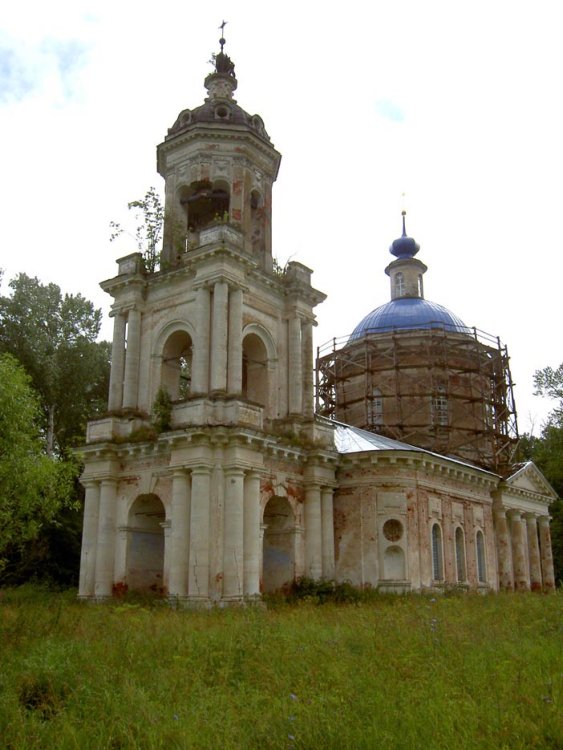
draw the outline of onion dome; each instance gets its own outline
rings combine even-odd
[[[239,106],[233,96],[238,84],[235,75],[235,66],[229,56],[222,51],[226,40],[222,37],[220,41],[221,51],[211,57],[215,70],[205,78],[204,84],[208,92],[208,96],[202,105],[193,109],[185,109],[178,116],[172,127],[168,129],[167,140],[187,131],[200,124],[224,125],[228,128],[239,127],[250,130],[267,142],[271,142],[263,121],[259,115],[251,115]]]
[[[420,247],[413,238],[408,237],[406,233],[406,212],[403,210],[402,215],[403,229],[402,236],[393,242],[389,249],[391,254],[400,259],[412,258],[419,252]]]
[[[369,335],[396,331],[400,330],[439,329],[456,333],[466,333],[471,332],[462,320],[446,308],[436,303],[420,298],[399,298],[391,301],[371,311],[356,327],[350,337],[349,342],[355,341]]]

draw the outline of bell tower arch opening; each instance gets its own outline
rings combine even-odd
[[[266,348],[261,338],[255,333],[249,333],[243,340],[242,394],[245,399],[266,407],[268,403],[268,360]]]
[[[184,330],[176,330],[167,337],[162,350],[162,360],[160,376],[160,384],[168,393],[172,401],[184,399],[190,396],[192,363],[193,342],[188,332]]]
[[[284,497],[274,496],[267,503],[264,510],[263,521],[264,526],[262,592],[271,592],[279,590],[294,579],[295,575],[295,517],[290,502]]]
[[[140,494],[132,504],[128,514],[127,567],[126,583],[130,590],[145,591],[151,591],[157,593],[163,593],[164,543],[164,530],[162,525],[165,520],[165,509],[161,499],[155,494]]]
[[[198,232],[215,221],[223,221],[228,220],[230,207],[230,186],[225,180],[217,180],[201,179],[181,187],[178,192],[178,199],[185,216],[185,224],[188,235]]]

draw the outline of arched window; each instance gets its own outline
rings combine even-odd
[[[395,296],[400,297],[404,295],[405,289],[404,276],[402,272],[398,272],[395,276]]]
[[[372,390],[371,397],[368,402],[368,426],[383,425],[383,403],[381,390],[375,386]]]
[[[422,298],[424,297],[423,290],[423,279],[422,274],[418,274],[417,284],[418,294],[419,297]]]
[[[448,426],[448,401],[445,386],[441,385],[436,388],[432,398],[431,408],[432,412],[432,421],[435,426]]]
[[[250,333],[244,337],[243,344],[242,392],[243,398],[266,407],[268,403],[268,378],[267,355],[266,347],[260,337],[255,333]]]
[[[165,343],[162,353],[161,382],[162,387],[166,389],[171,399],[175,400],[187,398],[190,392],[191,379],[192,345],[191,337],[185,330],[177,330],[169,336]]]
[[[432,533],[431,537],[432,543],[432,580],[439,581],[443,580],[443,561],[442,538],[442,533],[439,524],[435,523],[432,528]]]
[[[464,533],[461,527],[457,527],[455,534],[455,546],[456,564],[457,582],[463,582],[466,580],[466,570],[465,547]]]
[[[479,583],[486,583],[487,579],[484,537],[482,531],[478,530],[476,536],[477,569]]]

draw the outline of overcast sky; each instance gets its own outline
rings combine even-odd
[[[109,302],[97,283],[116,274],[115,258],[137,248],[109,243],[109,220],[127,222],[127,202],[142,196],[149,186],[163,187],[155,166],[155,148],[182,109],[202,103],[210,53],[218,51],[219,23],[227,19],[225,51],[234,59],[238,81],[237,102],[249,112],[261,114],[274,144],[283,157],[274,193],[274,254],[282,265],[291,258],[314,268],[313,284],[329,296],[317,310],[316,344],[348,334],[367,313],[390,298],[385,270],[390,242],[400,234],[400,210],[406,202],[408,233],[422,245],[418,257],[428,265],[424,295],[454,311],[465,323],[500,337],[510,352],[520,430],[539,429],[551,404],[533,396],[533,370],[561,363],[561,208],[563,204],[562,7],[560,0],[475,0],[469,4],[453,0],[408,0],[276,3],[232,0],[222,5],[163,0],[145,5],[127,0],[53,0],[49,3],[20,0],[4,10],[0,24],[0,209],[3,217],[1,263],[6,280],[22,271],[92,299],[107,314],[102,335],[110,339]]]

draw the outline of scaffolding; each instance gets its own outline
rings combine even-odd
[[[316,376],[316,409],[319,414],[439,453],[460,458],[501,474],[506,472],[511,462],[518,435],[516,414],[507,348],[499,339],[474,328],[463,329],[438,323],[433,327],[407,330],[386,328],[369,330],[360,338],[333,339],[317,349]]]

